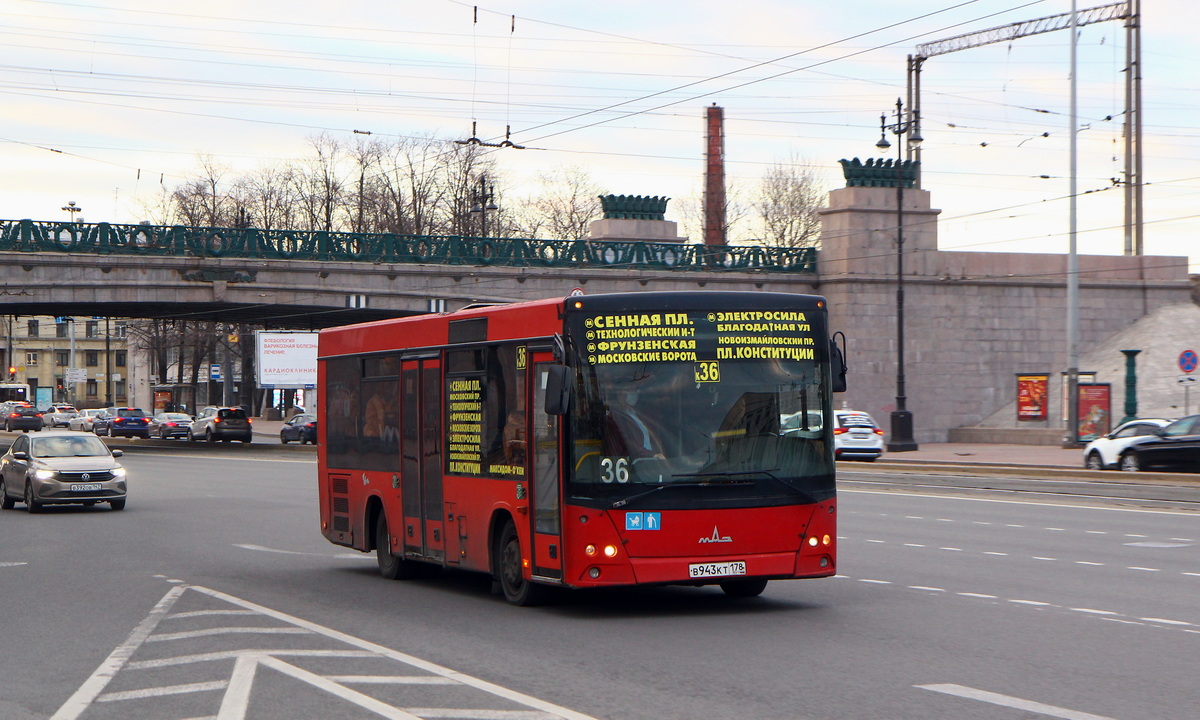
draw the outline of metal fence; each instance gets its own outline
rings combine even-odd
[[[609,241],[565,241],[283,230],[272,230],[35,221],[31,220],[0,220],[0,251],[160,257],[211,257],[402,264],[444,264],[462,266],[632,268],[691,271],[747,271],[816,273],[816,250],[755,246],[728,246],[717,248],[692,244]]]

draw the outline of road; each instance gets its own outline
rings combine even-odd
[[[705,718],[755,719],[894,718],[1134,720],[1190,717],[1200,703],[1194,677],[1200,632],[1200,513],[1067,495],[1035,499],[989,490],[945,492],[935,487],[895,488],[885,476],[866,479],[851,470],[840,491],[839,578],[772,583],[762,598],[735,601],[710,588],[656,588],[569,595],[547,608],[516,608],[489,594],[488,579],[458,572],[410,582],[387,582],[376,574],[373,558],[327,544],[318,532],[313,455],[248,447],[190,448],[126,450],[132,490],[127,510],[57,508],[36,516],[17,510],[0,512],[0,595],[4,650],[0,673],[0,717],[10,720],[57,718],[478,718],[486,720]]]

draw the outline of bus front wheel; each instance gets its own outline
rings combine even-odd
[[[768,581],[764,579],[756,579],[754,580],[740,580],[721,582],[720,587],[727,596],[742,598],[755,597],[761,594],[766,588]]]
[[[513,605],[522,606],[531,606],[543,603],[547,598],[549,591],[547,587],[529,582],[524,578],[521,548],[515,525],[509,519],[499,537],[495,551],[498,579],[506,600]]]

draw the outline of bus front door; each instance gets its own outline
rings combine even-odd
[[[534,356],[534,379],[530,401],[532,427],[528,437],[532,438],[533,448],[531,468],[532,473],[531,504],[533,577],[545,581],[562,582],[563,576],[561,527],[560,454],[559,416],[546,414],[544,407],[544,396],[547,380],[547,368],[554,359],[549,353]]]
[[[442,395],[440,362],[437,358],[406,361],[402,364],[402,410],[401,489],[404,519],[404,548],[406,556],[415,556],[441,561],[445,555],[445,532],[443,515],[442,432]]]

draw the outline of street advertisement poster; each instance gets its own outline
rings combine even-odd
[[[1048,374],[1019,374],[1016,376],[1017,382],[1017,421],[1045,421],[1048,417]]]
[[[1077,441],[1082,442],[1088,442],[1107,434],[1111,428],[1111,385],[1107,383],[1078,384],[1078,414],[1079,420]]]
[[[314,332],[289,332],[259,331],[255,333],[256,339],[256,355],[257,381],[260,388],[313,388],[317,381],[317,348],[318,334]]]

